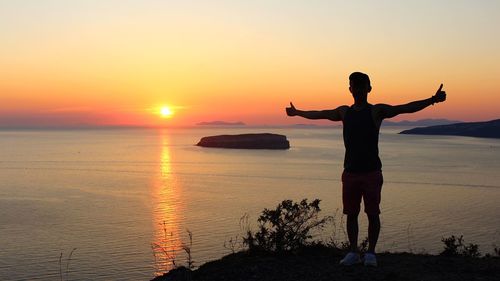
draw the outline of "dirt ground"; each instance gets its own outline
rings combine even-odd
[[[356,280],[362,281],[373,280],[416,280],[420,281],[465,280],[500,280],[500,257],[478,258],[450,257],[401,253],[383,253],[377,255],[379,266],[375,268],[358,265],[347,267],[338,265],[342,255],[336,251],[315,248],[294,254],[251,254],[243,252],[229,255],[218,260],[204,264],[192,272],[184,268],[179,268],[152,280],[156,281],[177,280],[210,281],[214,280],[227,281],[247,280],[264,281],[287,280],[313,281]]]

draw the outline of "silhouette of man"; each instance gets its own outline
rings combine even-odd
[[[446,100],[446,93],[442,90],[443,84],[441,84],[435,95],[429,98],[400,105],[377,104],[373,105],[367,102],[367,97],[372,89],[368,75],[360,72],[354,72],[349,77],[349,89],[354,99],[354,104],[350,106],[343,105],[335,109],[315,111],[305,111],[296,109],[292,103],[286,109],[287,116],[298,116],[309,119],[324,119],[343,122],[343,136],[345,149],[344,168],[342,176],[342,191],[343,213],[347,215],[347,230],[350,247],[350,251],[341,261],[341,265],[350,265],[362,263],[358,250],[358,218],[362,197],[369,223],[368,230],[369,247],[367,252],[364,256],[364,265],[369,266],[377,266],[375,250],[380,231],[380,210],[381,190],[383,182],[382,167],[378,147],[379,132],[382,121],[387,118],[391,118],[404,113],[413,113],[435,104]]]

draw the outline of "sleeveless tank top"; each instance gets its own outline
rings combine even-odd
[[[345,114],[343,122],[343,135],[345,150],[344,167],[345,171],[353,173],[359,173],[377,171],[381,170],[382,166],[378,150],[379,128],[376,126],[372,116],[372,104],[367,104],[364,108],[358,111],[350,107]]]

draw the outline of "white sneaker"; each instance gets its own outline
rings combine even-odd
[[[364,256],[364,265],[366,266],[377,267],[377,260],[375,254],[371,253],[366,253]]]
[[[340,264],[345,266],[349,266],[361,263],[360,255],[357,253],[353,252],[349,252],[340,262]]]

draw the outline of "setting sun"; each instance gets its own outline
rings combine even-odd
[[[160,113],[163,118],[168,118],[172,116],[173,115],[173,111],[168,107],[167,106],[163,106],[162,108],[161,106]]]

